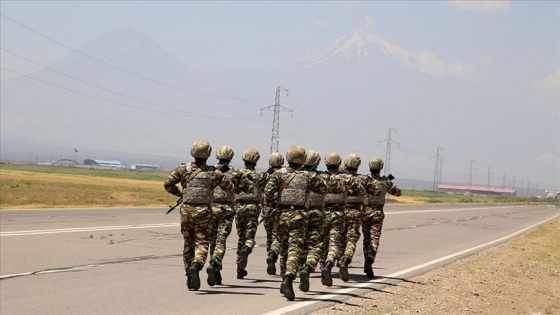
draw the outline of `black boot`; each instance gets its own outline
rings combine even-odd
[[[216,277],[216,272],[218,271],[219,267],[216,261],[211,261],[208,266],[206,270],[206,271],[208,275],[207,282],[209,286],[214,286],[216,283],[217,282]]]
[[[300,273],[300,282],[299,289],[303,292],[308,292],[310,287],[309,279],[310,271],[308,267],[306,266]]]
[[[322,284],[328,287],[332,286],[333,281],[332,280],[331,269],[332,271],[333,263],[329,261],[325,263],[325,265],[321,270],[321,277],[322,275],[321,282]]]
[[[277,260],[277,255],[276,253],[271,251],[268,255],[267,260],[266,258],[267,266],[267,274],[271,275],[275,275],[276,273],[276,269],[275,264]]]
[[[281,292],[284,294],[285,298],[291,301],[293,301],[295,299],[295,295],[292,284],[293,280],[291,276],[286,276],[284,281],[282,282],[281,287]]]
[[[189,269],[188,272],[189,277],[190,275],[191,280],[189,290],[193,290],[195,291],[199,289],[200,287],[201,282],[200,284],[199,272],[202,268],[202,266],[198,263],[193,263]]]
[[[369,279],[373,279],[374,277],[374,273],[372,267],[372,260],[366,259],[364,263],[364,271]]]
[[[240,250],[239,255],[240,253],[240,260],[238,264],[238,269],[245,270],[246,267],[248,262],[248,257],[249,255],[252,251],[250,247],[246,246],[245,246]]]
[[[245,270],[237,269],[237,279],[243,279],[246,275],[247,277],[248,272]]]
[[[221,272],[220,270],[216,270],[215,273],[216,284],[218,285],[222,285],[222,279]]]
[[[193,289],[192,288],[192,278],[191,276],[187,276],[186,285],[189,290]]]
[[[350,262],[347,258],[343,260],[340,266],[339,272],[340,276],[340,279],[345,282],[349,281],[349,279],[348,266]]]

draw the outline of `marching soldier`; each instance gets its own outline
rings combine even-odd
[[[349,176],[339,170],[342,163],[340,155],[335,152],[331,152],[325,158],[325,164],[327,168],[327,173],[330,178],[329,190],[325,196],[324,213],[325,211],[324,231],[325,235],[322,241],[322,259],[325,263],[321,271],[321,283],[329,287],[332,286],[332,269],[334,264],[337,259],[341,244],[345,220],[345,210],[347,195],[349,191],[358,191],[363,188],[360,183],[355,177]],[[341,187],[337,189],[336,181]]]
[[[287,257],[282,257],[286,262],[286,268],[280,290],[283,295],[290,301],[295,300],[295,295],[292,284],[293,281],[297,275],[299,262],[300,257],[305,235],[304,234],[307,223],[307,197],[310,190],[320,193],[325,193],[327,188],[325,181],[320,178],[315,174],[301,170],[306,158],[306,151],[302,146],[294,145],[288,151],[286,157],[288,162],[288,166],[282,168],[278,171],[272,174],[266,185],[264,193],[267,205],[271,205],[276,204],[280,213],[280,219],[277,226],[277,236],[280,246],[280,252],[287,252]]]
[[[384,211],[385,197],[387,193],[396,196],[402,196],[401,190],[392,182],[393,176],[380,176],[380,172],[384,165],[383,160],[379,157],[373,157],[369,162],[369,167],[371,174],[367,178],[366,186],[367,196],[367,204],[365,208],[362,224],[363,240],[363,248],[365,260],[364,265],[364,271],[369,279],[374,279],[374,274],[372,266],[374,262],[378,250],[384,217]]]
[[[261,210],[262,202],[262,191],[264,188],[264,183],[265,177],[263,172],[255,169],[260,156],[259,152],[254,149],[246,149],[241,157],[246,167],[241,171],[244,177],[248,178],[252,183],[254,190],[250,192],[240,193],[236,198],[235,208],[236,210],[236,227],[238,236],[237,253],[237,278],[242,279],[248,274],[245,269],[247,265],[249,255],[252,251],[255,245],[255,239],[258,223],[258,218]]]
[[[180,165],[172,171],[164,183],[164,187],[167,192],[184,199],[180,207],[181,219],[181,229],[184,239],[183,260],[187,278],[186,285],[189,290],[198,290],[200,286],[199,272],[204,265],[208,254],[209,241],[214,230],[215,219],[211,207],[214,188],[218,186],[225,191],[232,191],[235,187],[222,172],[207,165],[206,162],[211,153],[212,148],[206,140],[199,140],[193,143],[190,152],[195,161]],[[181,184],[182,192],[176,185]]]
[[[216,284],[222,285],[222,279],[221,272],[223,259],[226,249],[226,241],[231,232],[235,213],[233,206],[236,192],[250,192],[254,191],[253,183],[237,168],[230,166],[230,163],[234,156],[234,152],[232,148],[228,146],[222,146],[216,151],[216,156],[218,163],[215,168],[222,171],[232,183],[236,189],[233,191],[225,191],[218,186],[214,191],[212,208],[216,217],[215,232],[212,240],[210,244],[210,262],[206,270],[208,275],[207,282],[210,287]]]
[[[270,275],[276,275],[276,264],[280,250],[279,248],[279,244],[276,237],[276,226],[280,216],[279,211],[275,208],[266,204],[263,208],[262,220],[267,236],[266,244],[267,252],[267,273]],[[284,163],[284,158],[279,152],[272,152],[269,157],[269,168],[266,173],[266,183],[271,175],[282,167]]]
[[[349,279],[348,267],[352,260],[356,247],[358,241],[360,237],[360,229],[363,213],[363,207],[365,195],[365,189],[363,183],[363,176],[358,174],[357,171],[361,163],[360,157],[355,154],[349,154],[343,162],[347,172],[346,176],[358,180],[361,184],[359,189],[355,190],[350,190],[347,195],[345,211],[345,222],[342,241],[339,253],[339,263],[340,265],[339,274],[342,281],[347,282]]]

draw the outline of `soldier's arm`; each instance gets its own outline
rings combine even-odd
[[[235,189],[235,185],[232,182],[228,177],[227,175],[218,170],[214,170],[213,175],[212,189],[219,185],[222,190],[227,191],[232,191]]]
[[[328,184],[326,180],[321,176],[317,176],[316,174],[310,174],[310,176],[311,190],[317,193],[324,194],[328,192]]]
[[[275,202],[274,198],[275,194],[279,191],[281,178],[279,176],[271,175],[268,180],[264,188],[263,195],[265,204],[267,205],[271,205]]]
[[[398,197],[402,195],[402,193],[401,189],[396,186],[392,181],[389,181],[390,185],[390,189],[388,191],[389,194],[393,195]]]
[[[238,185],[237,187],[239,192],[251,193],[253,192],[255,188],[253,183],[248,177],[248,176],[241,172],[239,172],[238,179]]]
[[[182,197],[182,193],[180,189],[176,186],[181,182],[180,167],[178,167],[171,173],[170,173],[164,183],[164,189],[169,193],[178,197]]]

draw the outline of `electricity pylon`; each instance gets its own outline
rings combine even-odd
[[[276,89],[275,104],[261,109],[261,116],[263,110],[271,110],[274,112],[273,117],[273,123],[271,140],[270,153],[277,152],[279,151],[279,126],[280,110],[284,111],[288,111],[292,113],[293,118],[293,110],[292,110],[280,105],[280,92],[285,91],[287,95],[288,90],[280,86],[279,85]]]

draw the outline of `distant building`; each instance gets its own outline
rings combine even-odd
[[[131,167],[132,170],[147,171],[159,171],[161,170],[161,166],[157,165],[145,164],[132,164]]]
[[[482,195],[490,195],[511,196],[516,196],[516,190],[512,188],[502,188],[483,186],[475,186],[447,184],[441,184],[437,186],[440,191],[444,191],[458,193],[468,193]]]
[[[123,168],[125,167],[120,161],[116,160],[104,160],[90,159],[86,159],[82,161],[84,165],[93,166],[107,167],[118,168]]]

